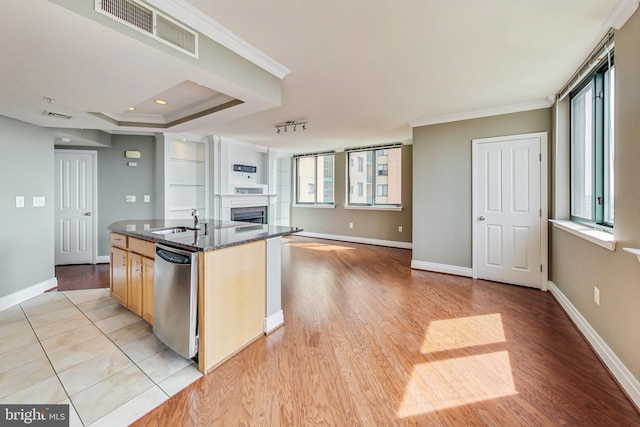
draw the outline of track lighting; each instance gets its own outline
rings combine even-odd
[[[284,129],[284,132],[288,132],[288,127],[293,127],[293,131],[297,131],[297,126],[300,125],[302,126],[302,130],[306,130],[306,127],[307,121],[289,121],[282,123],[278,124],[275,126],[277,130],[275,133],[280,134],[281,130]]]

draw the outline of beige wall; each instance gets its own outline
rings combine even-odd
[[[2,116],[0,116],[0,177],[2,184],[0,188],[0,219],[0,285],[0,298],[49,281],[54,280],[54,170],[53,131]],[[45,206],[34,208],[31,201],[34,196],[45,197]],[[15,196],[24,196],[25,207],[15,208]],[[53,281],[50,286],[56,286]]]
[[[623,247],[640,247],[640,51],[637,46],[640,35],[640,12],[636,13],[615,36],[616,95],[615,150],[615,221],[614,234],[617,241],[616,251],[612,252],[557,229],[551,229],[551,280],[579,311],[582,315],[611,348],[636,378],[640,379],[640,307],[640,264],[632,254],[623,251]],[[600,306],[593,302],[593,286],[600,288]],[[553,179],[552,184],[558,193],[562,193],[563,179]],[[566,149],[567,142],[559,138],[557,150],[561,152]],[[562,167],[561,163],[556,166],[559,171]]]
[[[411,242],[412,226],[412,145],[403,145],[402,150],[402,204],[403,208],[402,212],[367,209],[345,209],[346,195],[346,152],[335,153],[335,208],[292,207],[291,225],[303,228],[307,232],[371,239],[384,240],[399,242]],[[351,230],[348,226],[351,221],[355,225]],[[403,232],[398,231],[399,226],[403,226]]]
[[[413,128],[413,199],[414,213],[413,242],[413,260],[458,267],[472,268],[472,178],[471,174],[472,150],[472,139],[538,132],[551,130],[551,108],[531,111]]]

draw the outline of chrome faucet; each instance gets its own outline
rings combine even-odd
[[[194,208],[193,207],[191,214],[192,215],[194,219],[194,223],[193,230],[197,231],[201,229],[199,220],[199,213],[198,209]],[[209,230],[208,223],[203,223],[204,229],[204,234],[207,235]]]
[[[191,214],[193,216],[194,220],[194,229],[198,229],[199,221],[199,211],[195,208],[193,208]]]

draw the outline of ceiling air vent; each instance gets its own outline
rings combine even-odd
[[[95,0],[95,10],[113,19],[139,31],[165,44],[173,47],[181,51],[197,58],[198,56],[198,34],[176,21],[156,10],[135,0]]]
[[[67,120],[72,118],[72,116],[61,113],[53,112],[49,111],[45,111],[44,114],[45,115],[49,117],[61,118],[62,119],[67,119]]]

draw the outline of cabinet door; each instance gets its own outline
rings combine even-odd
[[[110,252],[110,294],[112,298],[124,306],[127,306],[127,263],[128,255],[127,251],[115,247],[111,247]]]
[[[143,267],[143,272],[142,276],[143,286],[142,311],[143,311],[142,318],[152,324],[153,324],[154,285],[154,260],[146,257],[142,257]]]
[[[128,296],[127,303],[127,307],[133,312],[139,316],[143,315],[142,314],[142,256],[133,253],[129,253],[129,280],[127,296]]]

